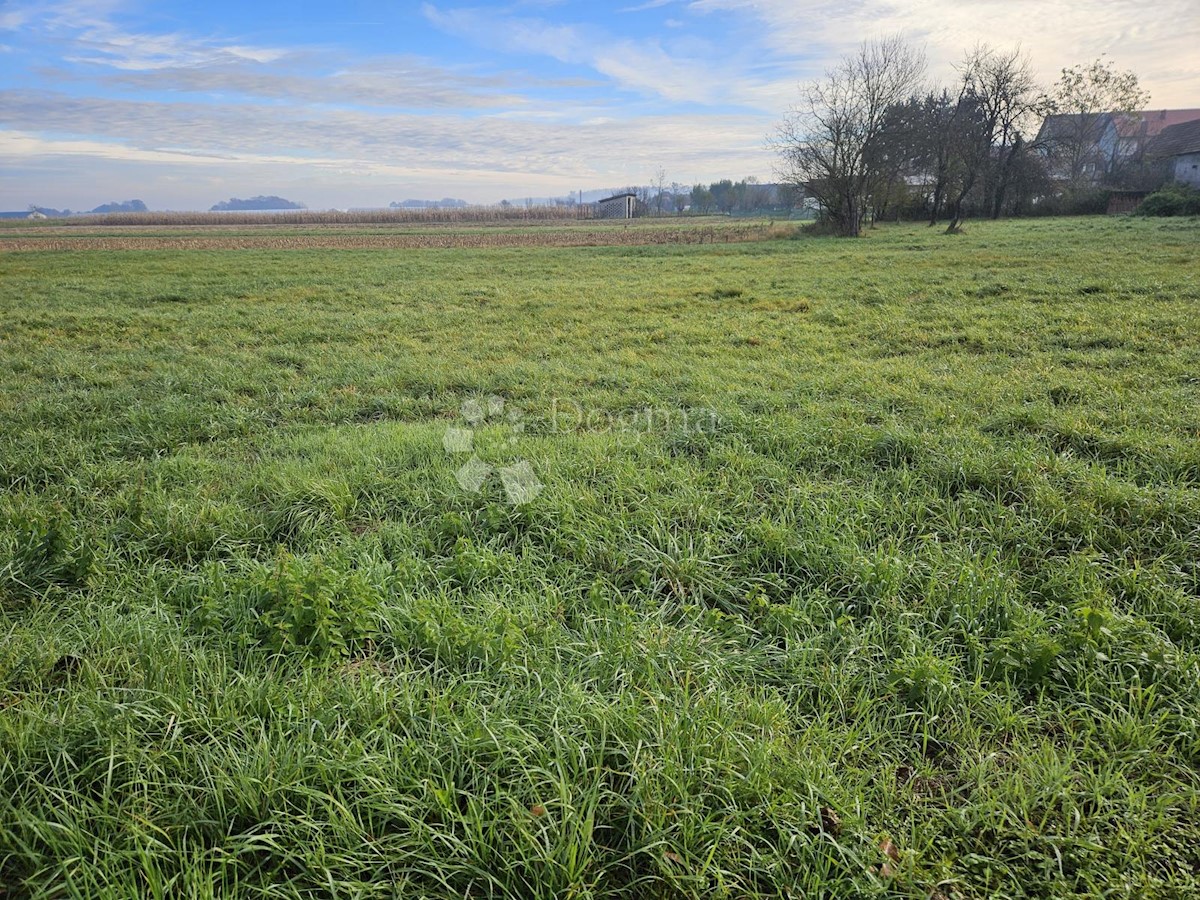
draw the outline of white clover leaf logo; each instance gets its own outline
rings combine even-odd
[[[504,399],[495,395],[482,399],[467,399],[459,409],[468,427],[450,427],[443,437],[444,450],[453,455],[470,454],[470,458],[456,471],[456,479],[462,488],[472,493],[479,493],[492,475],[498,473],[507,499],[514,507],[531,503],[544,489],[528,460],[518,459],[510,465],[495,467],[480,457],[475,448],[476,429],[491,424],[507,424],[510,430],[508,445],[514,446],[525,429],[519,408],[506,404]]]

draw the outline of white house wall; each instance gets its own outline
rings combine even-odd
[[[1173,176],[1175,181],[1194,186],[1200,188],[1200,152],[1175,156],[1173,171]]]

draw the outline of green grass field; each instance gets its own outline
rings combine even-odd
[[[0,252],[0,897],[802,897],[1196,896],[1200,883],[1200,220],[1083,219],[974,223],[962,237],[916,226],[883,227],[859,242],[817,238],[721,246],[395,251]],[[455,473],[471,458],[484,479],[464,487]]]

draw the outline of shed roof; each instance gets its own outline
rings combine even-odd
[[[1148,148],[1148,154],[1157,158],[1173,157],[1185,154],[1200,152],[1200,117],[1195,120],[1185,122],[1165,128],[1153,139]]]

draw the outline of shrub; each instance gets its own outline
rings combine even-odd
[[[15,538],[0,568],[0,599],[32,599],[51,589],[76,590],[86,587],[93,561],[91,550],[87,543],[68,522],[60,517],[41,519],[29,517],[11,523]]]
[[[794,238],[838,236],[838,230],[835,222],[823,213],[814,220],[797,229]]]
[[[1026,690],[1034,690],[1044,685],[1058,674],[1062,666],[1063,646],[1048,631],[1033,624],[1023,624],[997,641],[992,647],[987,659],[989,679],[996,681],[1009,681]]]
[[[1147,197],[1137,209],[1137,214],[1145,216],[1181,216],[1200,215],[1200,190],[1181,184],[1173,183],[1167,185]]]
[[[1047,197],[1032,206],[1029,211],[1030,216],[1056,216],[1097,215],[1106,213],[1111,192],[1103,189],[1087,189],[1066,192],[1057,196]]]
[[[213,565],[199,578],[185,583],[176,595],[192,624],[227,634],[237,644],[262,647],[281,652],[296,652],[316,658],[342,658],[359,651],[378,635],[378,614],[382,597],[380,588],[347,560],[295,557],[282,551],[273,566],[254,564],[241,571]]]
[[[264,630],[264,644],[281,651],[304,650],[318,656],[347,656],[373,636],[379,597],[377,590],[357,571],[341,571],[318,560],[298,560],[285,555],[280,557],[273,571],[261,571],[251,586],[250,594]]]
[[[948,704],[953,696],[956,688],[953,665],[950,661],[940,658],[931,651],[911,653],[893,663],[890,681],[892,686],[910,707],[925,709],[930,712],[937,712]]]

